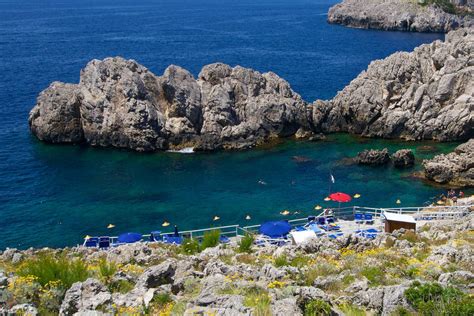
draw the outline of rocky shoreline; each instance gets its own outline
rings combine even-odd
[[[191,242],[186,246],[165,245],[157,243],[140,243],[125,245],[102,251],[80,247],[61,249],[33,249],[25,250],[7,249],[0,254],[0,313],[80,315],[109,315],[113,314],[154,315],[350,315],[356,314],[405,315],[430,312],[430,308],[453,315],[472,315],[474,304],[472,293],[474,288],[473,243],[474,216],[471,214],[464,218],[450,221],[434,221],[418,228],[416,233],[402,229],[391,234],[381,234],[373,240],[350,235],[331,240],[324,237],[313,239],[301,246],[242,247],[242,242],[197,250]],[[423,306],[415,297],[419,291],[432,293],[434,299]],[[449,303],[438,301],[440,293],[456,293]],[[55,276],[42,272],[49,269],[55,269]]]
[[[254,147],[275,138],[295,136],[305,138],[319,139],[321,133],[346,132],[369,137],[398,138],[413,140],[432,139],[442,141],[464,140],[473,137],[474,114],[473,56],[474,28],[457,30],[448,34],[444,42],[438,41],[418,47],[412,52],[400,52],[374,62],[331,100],[308,103],[292,90],[289,84],[272,72],[262,73],[238,66],[234,67],[219,63],[205,66],[196,79],[186,70],[177,66],[169,66],[162,76],[157,76],[134,61],[118,57],[92,61],[81,71],[80,82],[76,84],[54,82],[39,95],[36,106],[30,111],[29,122],[32,133],[41,140],[52,143],[85,143],[93,146],[125,148],[140,151],[151,151],[193,147],[197,150],[238,149]]]
[[[451,10],[458,11],[466,14],[462,15],[456,14],[454,12],[448,13],[442,7],[435,3],[406,0],[344,0],[340,3],[335,5],[329,9],[327,22],[357,28],[386,30],[397,31],[428,32],[439,32],[446,33],[461,27],[472,27],[474,24],[474,20],[471,14],[474,7],[473,2],[463,1],[446,1],[446,6],[452,6]]]

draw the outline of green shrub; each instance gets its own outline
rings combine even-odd
[[[181,249],[182,253],[189,255],[192,255],[197,253],[200,252],[200,246],[197,240],[188,238],[185,238],[181,246]]]
[[[113,276],[114,276],[118,269],[118,267],[116,263],[112,261],[107,261],[106,258],[101,258],[99,261],[98,265],[100,277],[105,283],[108,283]]]
[[[307,302],[304,306],[304,315],[307,316],[312,316],[317,315],[326,316],[331,315],[331,308],[330,304],[320,299],[315,299]]]
[[[358,307],[354,305],[347,303],[345,303],[338,306],[341,311],[347,316],[365,316],[366,314],[366,312]]]
[[[215,247],[219,244],[220,232],[219,230],[213,230],[209,231],[206,231],[203,236],[203,239],[201,245],[201,251],[207,248],[211,247]]]
[[[277,267],[281,267],[290,265],[290,264],[287,259],[287,256],[283,254],[274,259],[274,265]]]
[[[80,259],[69,259],[63,255],[57,258],[54,257],[50,254],[39,254],[36,258],[34,258],[25,260],[16,272],[20,276],[33,276],[37,278],[37,282],[42,286],[46,286],[50,282],[60,281],[63,288],[69,289],[73,283],[86,280],[89,275],[86,264]]]
[[[163,306],[173,301],[169,293],[159,293],[155,295],[152,300],[153,303],[159,306]]]
[[[415,242],[419,241],[418,235],[412,230],[406,230],[403,235],[399,237],[399,239],[406,240],[412,243],[417,243]]]
[[[365,277],[367,278],[370,283],[370,285],[375,286],[383,285],[385,280],[385,273],[381,268],[377,267],[366,267],[362,269],[361,274]]]
[[[250,253],[252,250],[252,246],[255,240],[253,235],[251,234],[246,234],[245,236],[240,239],[239,244],[239,249],[238,247],[239,252],[243,252]]]
[[[271,299],[268,293],[257,287],[253,287],[245,290],[244,301],[244,305],[248,307],[252,307],[254,312],[253,315],[258,316],[271,316],[271,312],[270,307],[271,303]]]
[[[418,282],[414,282],[404,293],[409,303],[422,315],[450,315],[455,316],[474,315],[474,299],[461,291],[453,287],[443,287],[437,283],[431,283],[421,284]]]

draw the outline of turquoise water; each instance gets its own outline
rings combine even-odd
[[[300,216],[312,214],[314,205],[321,204],[328,191],[328,178],[331,169],[337,180],[333,189],[363,195],[357,203],[372,206],[391,206],[398,197],[404,205],[420,205],[442,191],[408,177],[411,171],[402,172],[386,168],[373,169],[341,164],[340,160],[354,155],[363,148],[388,146],[393,149],[408,146],[404,144],[378,141],[365,141],[339,136],[331,141],[317,143],[285,142],[275,147],[244,152],[185,155],[171,154],[141,154],[112,150],[85,148],[77,146],[50,146],[40,143],[28,132],[27,117],[38,93],[54,81],[78,82],[80,69],[91,59],[117,55],[135,59],[159,75],[170,64],[182,65],[196,75],[203,65],[218,61],[276,73],[290,82],[293,88],[307,100],[332,97],[347,84],[374,59],[385,57],[398,50],[411,50],[420,44],[443,38],[442,34],[424,34],[359,30],[326,24],[327,9],[337,0],[261,0],[257,1],[207,0],[100,0],[93,1],[63,0],[22,1],[0,0],[0,247],[59,246],[77,244],[85,234],[115,234],[125,231],[147,232],[161,227],[162,221],[167,220],[183,229],[208,227],[216,214],[222,218],[218,224],[248,223],[243,219],[246,214],[253,216],[249,224],[282,217],[278,214],[282,209],[301,210]],[[291,157],[299,155],[310,157],[312,161],[297,164]],[[454,144],[438,145],[439,152],[451,149]],[[112,231],[105,228],[110,222],[117,226]],[[409,144],[414,148],[422,144]]]
[[[429,186],[418,180],[409,178],[414,169],[401,171],[388,167],[364,167],[346,163],[347,158],[352,157],[362,149],[387,147],[392,151],[401,148],[413,148],[419,159],[431,156],[433,152],[425,153],[420,146],[432,145],[437,152],[449,151],[454,145],[426,144],[361,139],[345,135],[331,135],[326,142],[305,142],[287,141],[272,147],[242,152],[201,153],[193,154],[173,154],[169,153],[143,154],[114,150],[88,148],[77,146],[55,146],[36,143],[33,148],[40,174],[24,182],[22,189],[16,189],[11,194],[28,194],[29,198],[22,203],[10,205],[10,212],[1,219],[18,233],[14,236],[0,232],[3,245],[64,245],[78,242],[81,236],[88,234],[115,234],[126,231],[147,232],[161,228],[161,223],[166,220],[182,229],[202,228],[214,225],[243,224],[257,224],[265,220],[284,218],[279,213],[284,209],[301,212],[288,218],[298,218],[317,213],[313,209],[316,204],[324,206],[336,206],[331,202],[323,202],[329,191],[329,175],[331,171],[337,181],[330,189],[352,194],[359,193],[362,197],[346,205],[396,206],[395,201],[400,198],[402,206],[423,205],[444,190]],[[26,210],[31,210],[26,218],[17,217]],[[306,162],[297,162],[293,156],[302,156]],[[117,226],[111,230],[105,229],[109,222]],[[221,218],[218,222],[211,221],[216,214]],[[253,218],[249,222],[244,219],[247,214]]]

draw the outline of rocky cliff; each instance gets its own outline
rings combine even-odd
[[[117,57],[91,61],[81,72],[79,84],[53,83],[38,96],[37,104],[30,113],[29,121],[32,132],[41,140],[54,143],[74,143],[85,142],[94,146],[110,146],[141,151],[151,151],[189,145],[204,149],[251,147],[265,139],[292,135],[301,127],[309,128],[306,118],[306,103],[292,90],[287,82],[270,72],[264,74],[238,66],[233,68],[223,64],[212,64],[204,67],[196,80],[187,70],[173,65],[168,67],[162,76],[157,76],[134,61]]]
[[[451,153],[445,155],[443,154],[435,156],[434,158],[423,162],[424,174],[426,178],[441,184],[446,184],[451,186],[460,187],[466,186],[469,187],[474,187],[474,139],[470,139],[469,141],[459,146]]]
[[[79,84],[53,83],[39,95],[36,106],[30,111],[29,122],[31,130],[40,140],[53,143],[85,143],[96,146],[127,148],[139,151],[151,151],[191,146],[203,150],[252,147],[271,138],[293,136],[310,137],[316,133],[347,132],[373,137],[400,138],[417,140],[432,139],[444,141],[468,139],[473,136],[474,116],[474,29],[461,29],[449,33],[445,42],[438,41],[416,48],[414,52],[400,52],[373,63],[330,101],[317,101],[309,105],[282,79],[272,72],[262,73],[238,66],[233,68],[224,64],[212,64],[204,67],[196,79],[186,70],[177,66],[169,66],[162,76],[157,76],[134,61],[117,57],[91,61],[81,72]]]
[[[330,8],[328,15],[328,22],[358,28],[390,30],[401,31],[434,32],[447,32],[462,27],[468,27],[473,25],[473,18],[468,14],[463,16],[446,12],[437,4],[429,4],[423,5],[414,0],[346,0]],[[460,0],[453,4],[453,8],[469,12],[472,8],[469,7],[472,3]],[[451,5],[448,1],[446,5]]]
[[[371,137],[400,138],[412,140],[433,139],[443,141],[468,139],[474,136],[474,28],[450,32],[446,37],[445,42],[438,41],[417,47],[413,52],[397,52],[382,60],[377,60],[371,63],[367,70],[363,72],[341,91],[330,102],[316,101],[312,106],[313,126],[317,130],[328,132],[342,131]]]

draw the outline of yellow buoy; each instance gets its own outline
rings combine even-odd
[[[115,227],[115,225],[114,224],[110,224],[106,227],[109,229],[111,229]]]
[[[439,200],[436,202],[438,205],[442,205],[446,203],[445,202],[441,200]]]
[[[280,212],[280,214],[285,216],[291,213],[287,210],[283,210],[285,211]]]
[[[360,194],[356,194],[352,197],[356,198],[360,198],[362,196]]]
[[[315,210],[319,210],[322,209],[322,206],[318,205],[317,204],[314,208]]]
[[[91,238],[91,236],[87,235],[83,238],[87,240]]]
[[[401,200],[399,199],[397,199],[396,202],[396,204],[401,204]]]
[[[250,220],[251,218],[250,214],[249,216],[248,214],[245,218],[246,220]]]
[[[328,201],[332,200],[328,197],[324,198],[324,201]]]
[[[218,216],[214,216],[213,221],[216,221],[220,219],[220,217]]]
[[[170,223],[166,221],[164,221],[162,225],[164,227],[166,227],[170,225]]]

